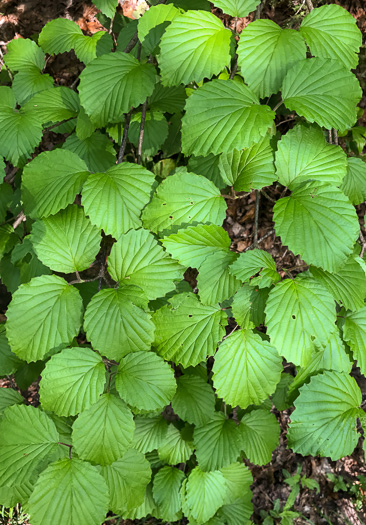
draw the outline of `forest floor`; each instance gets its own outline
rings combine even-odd
[[[253,521],[259,524],[264,521],[259,512],[272,510],[275,500],[279,499],[281,507],[285,505],[291,489],[284,481],[283,468],[293,476],[301,465],[301,474],[316,481],[319,485],[319,493],[314,489],[302,488],[292,508],[302,514],[293,524],[366,525],[366,487],[361,485],[359,476],[366,476],[365,454],[362,447],[362,437],[352,456],[335,461],[325,458],[301,457],[286,448],[286,431],[291,409],[280,412],[274,410],[282,429],[279,447],[273,453],[272,461],[267,465],[260,467],[247,463],[255,480],[252,486],[254,510]],[[96,17],[97,11],[89,0],[0,0],[0,47],[14,38],[28,38],[38,33],[47,22],[58,17],[67,17],[77,22],[85,34],[92,34],[103,28]],[[232,240],[232,249],[241,253],[251,244],[254,234],[255,192],[250,195],[236,200],[228,200],[228,212],[224,226]],[[279,268],[299,266],[303,262],[284,247],[274,233],[272,218],[272,202],[261,195],[258,234],[259,239],[264,238],[260,245],[273,256]],[[49,58],[46,71],[54,77],[58,85],[71,85],[84,67],[71,52]],[[266,0],[262,12],[262,18],[268,18],[283,26],[293,19],[297,9],[303,4],[302,0]],[[355,18],[366,40],[366,0],[325,0],[314,1],[315,6],[325,3],[338,3],[347,9]],[[22,393],[30,404],[37,405],[39,401],[38,392],[38,380]],[[365,93],[366,83],[366,55],[361,55],[360,65],[357,74]],[[49,131],[42,143],[42,149],[47,150],[61,137]],[[366,396],[366,380],[355,367],[353,375]],[[214,9],[228,27],[234,28],[234,20]],[[9,297],[5,292],[2,297],[0,289],[0,311],[4,313]],[[278,190],[275,185],[265,190],[273,200],[279,197]],[[366,208],[365,204],[358,207],[361,224],[363,228]],[[252,18],[237,20],[237,30],[241,31]],[[1,388],[16,387],[12,381],[4,379],[0,381]],[[119,523],[126,525],[136,525],[143,522],[126,520]],[[290,373],[294,371],[293,365],[287,365],[286,371]],[[158,520],[147,520],[144,524],[158,524]],[[291,126],[291,122],[283,121],[276,125]],[[366,125],[366,116],[359,120],[359,125]],[[359,105],[366,109],[366,96]],[[109,520],[107,525],[118,525],[114,520]]]

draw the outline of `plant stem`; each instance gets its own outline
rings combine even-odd
[[[311,12],[314,8],[312,1],[313,0],[305,0],[309,11]]]
[[[71,453],[73,446],[74,445],[70,445],[62,442],[58,442],[58,444],[63,445],[69,448],[69,459],[71,459]]]
[[[136,32],[133,36],[126,48],[124,50],[125,53],[128,53],[132,51],[132,50],[135,46],[138,41],[138,33]]]
[[[254,239],[253,243],[256,247],[258,244],[258,225],[259,217],[260,197],[260,193],[257,189],[256,191],[256,195],[255,214],[254,235]]]
[[[270,236],[274,233],[275,233],[275,230],[273,229],[271,230],[258,240],[257,244],[259,244],[264,240]],[[244,252],[245,252],[254,248],[254,243],[251,244],[251,245],[246,248],[245,248]]]
[[[279,107],[283,104],[283,100],[281,100],[273,109],[274,112],[276,112]]]
[[[139,135],[138,143],[137,160],[137,164],[141,164],[142,148],[144,135],[147,106],[148,101],[147,98],[143,105],[141,115],[141,121]]]
[[[275,203],[276,203],[276,200],[271,197],[267,194],[263,188],[260,191],[263,196],[267,198],[270,202]]]
[[[131,110],[125,116],[125,123],[124,127],[122,140],[121,145],[118,156],[117,164],[118,164],[122,163],[127,143],[128,134],[131,117],[133,111],[132,107]]]

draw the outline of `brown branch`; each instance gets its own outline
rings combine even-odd
[[[47,127],[43,129],[43,132],[49,131],[56,127],[60,126],[65,123],[77,117],[71,117],[66,119],[65,119],[59,122]]]
[[[234,78],[237,72],[238,66],[238,57],[237,53],[235,53],[234,60],[234,64],[230,74],[230,77],[228,78],[232,79]]]
[[[260,193],[257,189],[256,191],[256,196],[255,211],[255,215],[254,234],[254,238],[253,243],[256,247],[258,244],[258,226],[259,218],[260,198]]]
[[[145,126],[147,107],[148,100],[146,98],[146,100],[143,105],[141,115],[141,119],[139,135],[138,143],[137,158],[137,164],[141,164],[142,150]]]
[[[131,110],[125,116],[125,123],[124,127],[122,140],[121,145],[118,156],[117,164],[120,164],[123,160],[124,155],[127,142],[129,128],[131,117],[133,111],[132,107]]]
[[[135,46],[138,41],[138,33],[136,32],[125,49],[124,50],[125,53],[128,53],[132,51],[132,50]]]
[[[263,188],[260,191],[262,195],[270,201],[270,202],[275,203],[276,203],[276,200],[271,197],[267,194]]]
[[[252,192],[248,192],[242,195],[232,195],[222,194],[220,195],[226,199],[235,200],[247,197],[247,196],[251,195]]]
[[[257,244],[259,244],[274,233],[275,233],[275,230],[273,229],[269,231],[269,232],[259,239],[258,238]],[[246,248],[245,248],[244,252],[245,252],[254,248],[255,248],[254,243],[251,244],[251,245]]]

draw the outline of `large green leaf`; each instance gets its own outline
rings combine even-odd
[[[366,163],[359,158],[354,158],[352,157],[347,159],[348,166],[347,167],[347,173],[340,188],[349,198],[353,205],[357,205],[361,203],[366,200]]]
[[[267,332],[270,337],[271,343],[275,345],[279,353],[294,364],[302,366],[306,364],[314,349],[314,340],[321,346],[325,346],[330,336],[336,329],[335,321],[336,316],[334,299],[322,284],[309,277],[299,276],[294,279],[287,279],[276,285],[270,292],[266,308],[266,316]]]
[[[172,407],[174,411],[181,419],[197,426],[203,425],[209,422],[214,412],[215,404],[215,400],[214,393],[211,387],[205,380],[198,376],[193,374],[187,374],[177,378],[177,390],[172,402]]]
[[[28,506],[32,521],[34,525],[43,525],[52,515],[52,524],[57,525],[62,525],[66,522],[75,525],[100,525],[104,519],[108,510],[109,500],[108,488],[106,482],[99,472],[97,468],[79,459],[62,459],[51,464],[40,476],[31,495]]]
[[[306,46],[304,40],[298,32],[292,29],[281,29],[277,24],[270,20],[257,20],[248,25],[241,33],[238,48],[238,62],[241,68],[245,80],[251,89],[261,98],[263,98],[279,91],[283,80],[288,70],[299,61],[306,58]]]
[[[191,173],[183,172],[167,177],[159,186],[151,202],[143,211],[142,218],[145,226],[156,232],[175,226],[193,222],[206,222],[221,225],[225,217],[226,211],[226,203],[218,189],[212,182],[201,176]]]
[[[42,70],[45,65],[45,55],[42,50],[33,40],[21,38],[11,40],[7,45],[6,54],[4,57],[4,62],[11,71],[30,71],[34,69]]]
[[[236,276],[240,281],[244,282],[249,281],[252,286],[258,286],[258,288],[263,288],[268,287],[280,280],[280,276],[276,270],[276,264],[271,255],[266,251],[258,249],[255,249],[242,253],[239,257],[230,267],[230,273]],[[260,272],[258,276],[254,277],[258,272]]]
[[[24,109],[37,116],[42,124],[52,123],[56,123],[60,121],[76,117],[80,109],[80,104],[78,94],[70,88],[60,86],[49,89],[35,95],[25,104]]]
[[[237,331],[227,337],[220,346],[215,358],[213,369],[213,383],[218,395],[226,402],[234,406],[239,405],[242,409],[252,404],[260,405],[270,394],[273,393],[280,378],[282,367],[282,361],[276,348],[248,329]]]
[[[158,297],[162,297],[175,288],[175,282],[182,280],[183,269],[177,262],[168,257],[161,246],[159,246],[153,235],[146,230],[130,230],[128,233],[121,236],[117,243],[113,245],[108,261],[108,268],[112,278],[119,282],[119,284],[134,284],[143,289],[149,299],[154,299]]]
[[[356,19],[345,9],[338,5],[324,5],[324,6],[314,9],[306,16],[302,22],[299,30],[300,34],[304,37],[309,47],[311,52],[314,56],[339,60],[349,69],[355,69],[358,63],[358,55],[359,49],[362,44],[362,36],[361,32],[358,28]]]
[[[192,454],[193,450],[193,443],[184,439],[181,432],[172,424],[169,424],[167,432],[163,442],[159,447],[158,451],[158,455],[161,460],[169,464],[175,465],[180,463],[184,463],[188,461]]]
[[[366,306],[357,311],[349,313],[347,313],[344,325],[344,331],[343,335],[344,339],[349,345],[353,353],[354,358],[357,360],[357,364],[360,368],[362,374],[366,375]]]
[[[7,311],[7,320],[6,327],[8,341],[13,352],[19,357],[29,362],[36,361],[43,358],[47,352],[63,343],[68,343],[78,334],[82,317],[82,300],[77,290],[71,286],[61,277],[44,275],[32,279],[29,283],[21,285],[15,293]]]
[[[102,359],[99,355],[88,348],[74,347],[65,349],[60,353],[53,356],[47,363],[45,368],[42,373],[42,378],[40,384],[40,395],[42,407],[46,410],[50,410],[61,416],[75,415],[86,410],[92,405],[97,402],[103,391],[105,380],[105,368]]]
[[[144,46],[150,48],[150,42],[146,38],[150,31],[158,33],[155,36],[160,38],[166,28],[166,23],[171,21],[179,15],[182,12],[173,5],[161,5],[163,4],[150,7],[138,21],[138,34],[139,40]],[[153,39],[155,43],[155,38],[153,38]]]
[[[308,264],[312,264],[330,272],[337,271],[346,261],[352,250],[359,233],[359,225],[356,212],[346,196],[337,188],[324,183],[314,181],[300,185],[294,190],[291,196],[278,200],[273,208],[276,233],[280,236],[283,244],[288,246],[295,255],[299,254]]]
[[[247,17],[250,12],[254,11],[259,4],[261,0],[215,0],[214,3],[215,6],[220,8],[224,13],[229,15],[233,17]]]
[[[80,77],[80,83],[79,90],[81,103],[94,124],[101,127],[108,123],[118,120],[123,114],[128,112],[132,107],[136,107],[142,103],[152,94],[156,80],[155,68],[152,64],[142,63],[129,54],[121,52],[114,52],[97,58],[85,68]]]
[[[31,406],[19,405],[14,405],[6,409],[0,421],[0,437],[1,441],[0,456],[0,467],[1,485],[10,486],[28,481],[33,473],[40,467],[44,466],[44,462],[53,458],[57,452],[57,444],[59,440],[59,436],[55,426],[51,419],[42,411]]]
[[[103,229],[106,234],[111,234],[117,239],[132,228],[139,228],[142,224],[140,219],[141,211],[150,199],[151,188],[154,181],[154,174],[144,168],[135,164],[125,162],[111,168],[105,173],[98,173],[90,175],[83,187],[82,200],[85,210],[92,223]]]
[[[101,239],[100,230],[91,224],[84,214],[83,209],[75,205],[72,205],[53,216],[37,221],[33,224],[31,237],[34,249],[39,259],[46,265],[55,271],[66,273],[85,270],[93,263],[99,250]]]
[[[301,388],[299,397],[295,401],[295,410],[291,416],[291,421],[288,433],[288,445],[297,453],[304,455],[317,455],[328,456],[334,461],[351,454],[356,446],[359,436],[357,431],[356,420],[362,411],[358,408],[362,400],[361,393],[355,379],[346,374],[332,371],[324,373],[313,377],[310,382]]]
[[[272,458],[272,453],[279,443],[280,427],[275,415],[265,410],[261,409],[259,410],[254,410],[249,413],[244,415],[242,419],[239,427],[241,435],[241,443],[242,449],[250,462],[259,465],[263,465],[269,463]]]
[[[86,164],[89,170],[93,172],[102,172],[107,170],[115,163],[116,155],[113,145],[106,135],[104,135],[99,132],[95,132],[81,141],[78,137],[76,133],[67,138],[62,148],[77,154]]]
[[[222,22],[212,14],[204,11],[189,11],[184,14],[175,18],[166,30],[161,40],[159,62],[163,85],[170,86],[188,83],[194,81],[199,82],[205,78],[209,78],[220,73],[224,68],[230,64],[230,50],[231,32],[223,26]]]
[[[111,465],[102,466],[101,473],[106,480],[110,495],[110,507],[113,512],[119,513],[125,508],[129,510],[138,506],[144,502],[145,490],[151,478],[151,469],[149,463],[142,453],[133,449],[128,449],[122,458],[117,460]]]
[[[195,90],[186,103],[186,113],[182,121],[182,149],[184,154],[205,155],[212,153],[216,154],[224,152],[229,152],[235,149],[240,150],[260,141],[266,134],[268,130],[272,125],[274,113],[268,106],[260,105],[258,97],[245,85],[231,80],[214,80]]]
[[[190,473],[186,487],[185,502],[192,515],[197,522],[202,524],[208,521],[224,503],[226,492],[226,481],[223,475],[220,471],[207,472],[203,472],[199,467],[195,467]]]
[[[93,296],[86,309],[84,326],[88,338],[101,354],[113,360],[119,361],[124,356],[131,352],[149,350],[154,338],[154,325],[151,320],[151,316],[147,312],[147,298],[139,287],[131,285],[125,285],[119,288],[103,289]]]
[[[73,424],[72,441],[79,458],[84,460],[102,465],[108,465],[121,458],[129,447],[134,435],[134,424],[132,412],[130,410],[122,400],[115,396],[108,393],[103,395],[89,409],[81,413]]]
[[[160,469],[154,477],[153,490],[154,499],[159,508],[159,512],[161,513],[161,518],[166,521],[177,521],[182,517],[180,491],[181,485],[186,476],[183,471],[171,466],[167,466]]]
[[[346,174],[347,164],[347,158],[343,150],[339,146],[331,145],[326,142],[322,131],[318,128],[314,127],[297,126],[284,135],[278,144],[278,149],[276,153],[276,169],[279,182],[283,185],[292,189],[301,183],[309,180],[313,180],[327,183],[339,186]]]
[[[54,54],[67,52],[74,48],[76,43],[79,39],[83,38],[83,34],[81,28],[72,20],[64,18],[57,18],[47,23],[43,28],[39,36],[38,42],[45,53]]]
[[[137,352],[129,355],[122,359],[119,365],[116,377],[116,388],[121,397],[129,404],[139,409],[152,410],[162,409],[169,404],[175,393],[176,389],[176,384],[173,371],[169,364],[152,352]]]
[[[221,468],[220,471],[223,475],[226,481],[227,489],[225,497],[225,505],[233,503],[237,499],[245,494],[251,494],[250,487],[253,482],[253,478],[251,472],[247,466],[245,466],[243,462],[236,462],[229,465]]]
[[[135,419],[135,431],[134,440],[132,446],[136,449],[143,453],[146,453],[159,448],[164,441],[168,428],[167,421],[162,416],[148,417],[137,416]]]
[[[196,295],[189,293],[183,293],[173,297],[169,302],[170,304],[155,312],[153,319],[156,327],[155,338],[155,344],[157,353],[167,360],[181,363],[184,367],[196,365],[206,360],[207,355],[213,355],[218,343],[224,335],[227,322],[226,315],[219,306],[206,306],[201,304]]]
[[[42,152],[24,168],[22,180],[22,196],[26,212],[33,218],[42,217],[57,213],[61,209],[65,208],[74,201],[76,194],[80,192],[83,183],[89,174],[86,164],[74,153],[58,149],[53,151]]]
[[[353,126],[357,118],[357,105],[361,99],[362,93],[360,86],[355,76],[342,65],[338,61],[318,58],[314,58],[301,61],[291,68],[284,79],[282,87],[282,96],[286,107],[304,117],[310,122],[314,122],[328,129],[333,128],[343,131]]]
[[[241,283],[229,270],[230,265],[237,259],[237,254],[229,251],[226,253],[219,253],[213,254],[207,257],[204,262],[200,265],[199,274],[197,278],[197,283],[200,299],[203,304],[214,305],[232,297],[239,288]]]

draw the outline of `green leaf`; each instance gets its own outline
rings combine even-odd
[[[168,252],[183,265],[188,267],[199,268],[209,256],[226,254],[230,247],[231,241],[226,231],[220,226],[206,225],[199,225],[180,230],[176,233],[166,237],[161,241]]]
[[[127,510],[125,506],[121,509],[122,511],[121,513],[124,519],[129,519],[134,520],[138,519],[140,520],[144,518],[148,515],[153,515],[155,516],[158,512],[155,501],[154,501],[152,493],[152,484],[148,484],[146,488],[144,499],[143,503],[140,506]]]
[[[226,482],[224,476],[220,471],[208,472],[204,472],[197,466],[190,473],[186,487],[186,504],[190,511],[193,517],[199,523],[204,523],[209,520],[224,503],[226,491]]]
[[[283,244],[288,246],[295,255],[300,254],[302,259],[308,263],[322,268],[327,271],[334,272],[344,265],[347,259],[352,252],[354,243],[358,237],[359,229],[358,219],[354,208],[344,194],[338,188],[314,181],[296,187],[291,196],[278,200],[273,209],[276,234],[280,236]]]
[[[225,497],[225,505],[232,503],[245,494],[251,495],[250,487],[253,482],[253,477],[248,467],[243,464],[243,462],[237,462],[221,468],[220,471],[223,475],[226,481],[227,489]]]
[[[340,188],[347,196],[354,205],[360,204],[366,200],[366,163],[359,158],[354,158],[352,157],[347,159],[348,166],[347,167],[347,173],[344,179]]]
[[[259,410],[254,410],[249,413],[244,415],[242,419],[239,427],[241,435],[241,444],[246,456],[250,462],[260,466],[269,463],[272,459],[272,453],[279,443],[280,427],[275,415],[265,410],[261,409]]]
[[[357,119],[357,106],[361,97],[361,89],[356,77],[337,61],[318,58],[311,58],[299,62],[287,73],[282,86],[282,96],[286,107],[304,117],[310,122],[314,122],[328,129],[334,128],[341,131],[351,128]]]
[[[67,52],[74,48],[77,40],[84,36],[81,29],[74,21],[64,18],[60,18],[49,21],[43,28],[39,36],[38,42],[45,53],[51,54],[55,54]]]
[[[302,22],[299,30],[300,34],[304,37],[311,51],[312,55],[319,57],[339,60],[349,69],[355,69],[358,63],[358,55],[359,49],[362,44],[362,35],[357,26],[356,19],[345,9],[338,5],[327,5],[314,9],[306,16]]]
[[[159,448],[164,441],[168,428],[167,421],[162,416],[148,417],[137,416],[135,419],[135,431],[134,440],[132,446],[136,449],[143,453],[146,453]]]
[[[149,463],[142,453],[133,449],[128,449],[121,459],[119,459],[111,465],[102,466],[100,473],[106,480],[110,495],[110,507],[113,512],[121,514],[121,510],[125,508],[129,510],[142,504],[144,500],[145,492],[146,487],[150,481],[151,475],[151,469]]]
[[[160,469],[154,477],[153,490],[154,499],[159,508],[159,510],[161,517],[164,521],[176,521],[182,518],[180,491],[182,482],[185,478],[184,472],[175,467],[167,466]]]
[[[12,88],[18,103],[22,105],[26,103],[34,94],[53,88],[53,78],[47,74],[42,74],[38,69],[34,68],[33,70],[22,71],[16,74],[13,81]]]
[[[139,287],[131,285],[125,285],[117,289],[103,289],[93,296],[86,309],[84,326],[88,339],[101,354],[113,360],[118,361],[130,352],[148,351],[154,339],[154,332],[155,328],[150,316],[147,312],[147,298]]]
[[[151,202],[143,211],[142,218],[145,226],[157,233],[174,225],[177,226],[187,223],[194,222],[206,222],[221,225],[225,217],[226,209],[226,202],[215,185],[203,177],[192,173],[182,172],[168,177],[159,185]]]
[[[291,416],[291,421],[288,433],[288,445],[297,453],[304,455],[317,455],[328,456],[334,461],[352,453],[357,444],[359,437],[356,425],[356,420],[360,412],[359,406],[362,400],[361,393],[354,378],[346,374],[332,371],[324,373],[311,378],[310,383],[303,386],[300,390],[300,394],[295,403],[295,410]]]
[[[245,282],[250,281],[250,285],[260,288],[268,287],[280,280],[280,276],[276,270],[276,264],[271,255],[266,251],[258,249],[254,249],[241,254],[240,254],[238,259],[230,266],[230,273],[236,276],[240,281]],[[259,272],[259,277],[253,277],[253,276]]]
[[[66,522],[75,525],[83,525],[87,523],[91,525],[98,525],[103,521],[108,510],[109,498],[107,485],[97,468],[79,459],[62,459],[51,464],[39,477],[29,501],[29,512],[34,525],[41,525],[52,516],[52,524],[57,525],[62,525]]]
[[[40,384],[40,395],[42,407],[46,410],[50,410],[61,416],[75,415],[86,410],[98,401],[99,397],[103,392],[105,381],[105,368],[101,357],[96,353],[87,348],[74,347],[64,349],[63,351],[51,357],[42,373],[42,378]]]
[[[159,246],[153,235],[146,230],[130,230],[128,233],[121,236],[117,243],[113,245],[110,256],[108,258],[108,269],[110,274],[114,280],[118,281],[120,285],[125,284],[131,284],[139,286],[146,294],[149,299],[154,299],[158,297],[162,297],[175,288],[175,282],[182,280],[183,269],[178,263],[167,256],[161,246]]]
[[[29,283],[21,285],[13,295],[12,301],[7,311],[7,319],[6,328],[8,341],[12,351],[20,358],[30,362],[42,359],[47,352],[63,343],[68,343],[78,334],[81,323],[82,313],[82,301],[78,291],[60,277],[44,275],[32,279]],[[67,315],[59,315],[63,312],[67,312]]]
[[[119,365],[116,380],[116,388],[121,397],[129,404],[141,409],[154,411],[152,410],[162,409],[169,404],[175,393],[176,388],[176,384],[171,366],[153,352],[137,352],[128,355],[122,359]]]
[[[210,4],[208,0],[168,0],[166,4],[174,4],[176,7],[184,9],[185,11],[198,9],[203,10],[210,11]]]
[[[243,521],[248,525],[252,524],[251,523],[250,518],[253,513],[253,505],[251,500],[252,496],[252,492],[250,492],[244,496],[238,498],[229,505],[224,505],[218,512],[218,517],[223,518],[228,525],[242,525]],[[285,525],[284,519],[282,518],[283,525]]]
[[[289,69],[299,61],[306,58],[306,45],[301,35],[296,31],[292,29],[281,29],[277,24],[270,20],[257,20],[248,25],[241,33],[238,48],[238,63],[243,73],[245,80],[254,93],[255,93],[261,98],[277,93],[280,89],[284,78]]]
[[[360,308],[360,310],[346,314],[346,319],[345,319],[343,336],[345,341],[348,343],[353,353],[354,358],[357,360],[357,365],[361,368],[361,373],[365,375],[366,371],[366,307]]]
[[[207,257],[204,262],[200,265],[199,274],[197,278],[197,283],[201,304],[214,305],[232,297],[239,288],[241,283],[229,270],[230,265],[237,259],[237,254],[229,251],[226,253],[219,253],[213,254]]]
[[[7,45],[6,50],[7,51],[4,57],[4,62],[12,72],[21,71],[32,71],[35,69],[42,70],[45,65],[45,55],[33,40],[21,38],[11,40]]]
[[[143,154],[147,156],[155,156],[159,150],[161,150],[168,136],[168,123],[165,117],[161,112],[155,111],[148,111],[145,118],[145,121],[142,150]],[[136,113],[131,120],[128,137],[131,143],[137,148],[138,148],[141,123],[141,113]]]
[[[327,183],[339,186],[346,174],[347,164],[347,157],[343,151],[339,146],[328,144],[325,140],[323,133],[320,128],[314,127],[297,126],[284,135],[278,144],[278,149],[276,153],[276,170],[279,182],[283,185],[293,189],[301,183],[311,180]]]
[[[181,112],[184,108],[187,96],[185,90],[183,86],[168,87],[164,87],[161,83],[157,83],[155,87],[154,91],[152,95],[149,99],[149,108],[154,111],[158,111],[170,113],[172,114]],[[170,7],[168,6],[160,5],[159,7]],[[140,21],[139,23],[140,25],[144,17]],[[148,13],[152,10],[150,9],[147,13]]]
[[[144,42],[145,38],[148,36],[149,32],[155,29],[160,29],[159,26],[161,27],[163,34],[165,27],[165,22],[170,22],[182,12],[174,6],[175,5],[158,5],[150,7],[138,21],[138,37],[140,42],[144,45],[148,42]]]
[[[105,15],[109,18],[113,18],[116,12],[116,8],[118,4],[118,0],[93,0],[94,5]]]
[[[257,143],[241,151],[234,150],[226,154],[221,155],[219,161],[219,170],[223,181],[232,186],[235,191],[248,191],[254,189],[260,189],[263,187],[271,185],[276,178],[273,161],[273,150],[271,146],[269,137],[265,137]]]
[[[227,322],[226,315],[219,306],[206,306],[201,304],[196,295],[189,293],[182,293],[171,298],[168,304],[153,314],[153,320],[156,326],[155,343],[157,353],[169,361],[173,361],[177,364],[181,363],[184,367],[195,366],[206,359],[207,355],[213,355],[218,343],[224,335]]]
[[[69,88],[65,87],[55,87],[34,95],[25,105],[23,109],[38,117],[42,124],[54,123],[75,117],[76,117],[80,109],[79,97],[76,92]]]
[[[299,276],[294,279],[287,279],[276,285],[270,292],[266,308],[266,314],[267,332],[270,337],[271,342],[287,360],[302,366],[306,364],[314,348],[314,342],[317,341],[320,346],[325,346],[336,327],[335,322],[336,316],[334,299],[322,284],[309,277]]]
[[[0,184],[0,221],[4,223],[7,213],[7,212],[12,202],[13,198],[13,193],[12,186],[6,182],[4,182]],[[4,179],[3,178],[2,174],[0,174],[0,180]],[[1,167],[0,165],[0,169],[1,171]],[[2,160],[1,158],[0,161]]]
[[[261,0],[215,0],[214,5],[219,8],[225,13],[233,17],[247,17],[250,12],[254,11],[259,4]]]
[[[121,458],[129,447],[132,441],[135,427],[132,413],[122,400],[115,396],[108,393],[102,395],[95,404],[79,415],[73,426],[72,439],[78,458],[101,465],[109,465]]]
[[[185,155],[191,154],[204,156],[210,153],[218,154],[223,152],[227,153],[235,149],[240,150],[260,141],[271,127],[273,122],[274,113],[268,106],[260,105],[259,100],[256,96],[246,85],[229,80],[213,80],[196,90],[188,99],[186,103],[186,113],[182,121],[182,149]],[[216,103],[220,99],[220,104]]]
[[[194,438],[195,452],[200,469],[206,471],[211,471],[216,470],[233,462],[237,459],[240,454],[239,432],[238,427],[234,421],[226,418],[224,414],[220,412],[215,412],[211,417],[209,422],[202,426],[195,428],[194,433]]]
[[[243,285],[235,295],[232,304],[232,313],[239,326],[244,329],[250,327],[251,321],[256,326],[258,326],[264,322],[265,315],[264,314],[264,310],[268,296],[269,290],[268,288],[261,289],[252,287],[248,285]]]
[[[151,189],[154,181],[154,174],[138,165],[125,162],[107,169],[106,173],[98,173],[90,175],[83,187],[82,203],[92,223],[103,229],[106,234],[111,234],[117,239],[132,228],[137,228],[141,226],[140,214],[145,205],[149,202]]]
[[[189,442],[185,440],[182,436],[181,432],[171,423],[168,427],[167,433],[163,442],[158,449],[159,459],[172,465],[176,465],[180,463],[184,463],[188,461],[192,454],[193,450],[193,445]]]
[[[212,14],[204,11],[190,11],[175,18],[166,30],[161,40],[159,62],[163,86],[174,86],[182,83],[187,84],[192,81],[199,82],[205,78],[209,78],[220,73],[224,68],[230,64],[230,50],[231,32],[223,26],[222,22]]]
[[[42,217],[57,213],[60,210],[65,208],[74,201],[75,197],[80,191],[85,180],[89,174],[86,164],[74,153],[58,149],[53,151],[42,152],[33,160],[25,166],[22,179],[22,196],[24,203],[26,213],[33,218]]]
[[[363,307],[366,296],[366,277],[362,259],[351,256],[343,267],[338,272],[332,273],[325,271],[320,268],[310,267],[310,271],[314,278],[325,286],[336,301],[342,303],[346,309],[352,310],[356,310]]]
[[[89,170],[93,172],[103,172],[107,170],[115,163],[116,155],[113,145],[106,135],[104,135],[98,132],[96,132],[83,140],[80,140],[75,133],[67,138],[62,148],[73,152],[85,162]]]
[[[242,409],[252,404],[259,405],[271,394],[275,391],[276,386],[280,379],[282,367],[282,361],[275,347],[271,345],[250,330],[240,330],[228,336],[220,346],[215,358],[213,369],[213,383],[218,395],[223,398],[225,402],[234,406],[239,405]]]
[[[83,35],[82,37],[77,36],[73,46],[75,50],[75,53],[79,60],[87,64],[91,62],[97,57],[104,54],[110,53],[113,47],[113,40],[112,36],[105,31],[98,31],[91,36],[87,36]]]
[[[219,167],[220,159],[220,155],[209,154],[207,157],[199,156],[197,157],[193,156],[189,159],[188,166],[188,171],[201,175],[212,181],[219,189],[223,189],[227,184],[222,179]]]
[[[12,388],[6,388],[2,387],[0,391],[0,416],[2,416],[5,409],[10,406],[22,404],[24,401],[24,399],[20,393]]]
[[[205,380],[198,376],[192,374],[188,374],[177,377],[177,391],[171,403],[174,411],[181,419],[197,426],[201,426],[208,423],[213,415],[215,406],[215,399],[213,391],[211,387]]]
[[[4,325],[0,325],[0,377],[10,375],[16,372],[16,371],[23,363],[11,350],[6,336],[5,329]]]
[[[19,405],[14,405],[6,409],[0,421],[0,437],[1,441],[0,458],[0,468],[1,484],[7,486],[18,485],[28,481],[31,475],[38,472],[40,468],[44,467],[45,462],[51,460],[56,454],[59,436],[55,426],[51,419],[42,411],[31,406]]]
[[[143,103],[153,92],[156,79],[155,67],[151,64],[141,63],[131,55],[121,52],[117,52],[103,55],[97,58],[85,68],[80,77],[80,83],[79,90],[81,103],[94,124],[99,127],[117,120],[123,113],[127,113],[132,107],[136,107]]]
[[[93,263],[100,248],[101,236],[99,229],[92,225],[89,220],[85,216],[82,208],[75,205],[72,205],[53,216],[36,221],[32,227],[31,238],[35,252],[41,261],[55,271],[66,273],[85,270]]]

